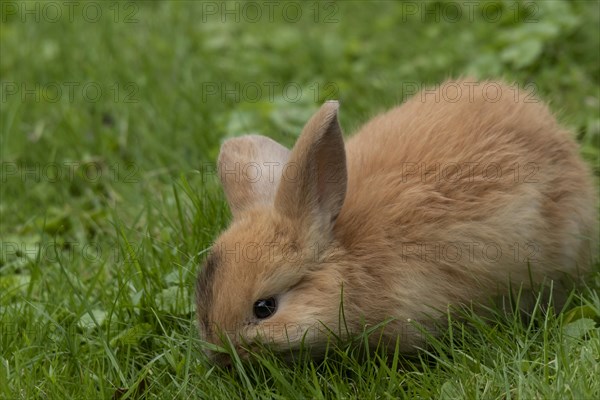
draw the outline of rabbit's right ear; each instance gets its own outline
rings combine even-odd
[[[341,129],[337,117],[339,105],[337,101],[326,101],[312,117],[305,126],[291,153],[275,199],[275,208],[284,214],[304,221],[316,231],[324,233],[330,231],[340,211],[345,200],[347,185],[347,172],[345,147]]]
[[[261,205],[272,206],[283,169],[288,160],[290,152],[287,148],[267,137],[258,135],[248,135],[227,140],[222,144],[218,160],[218,173],[228,202],[234,218],[238,217],[242,212],[252,206]]]

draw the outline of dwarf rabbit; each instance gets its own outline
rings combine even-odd
[[[594,185],[571,134],[559,126],[549,110],[530,93],[498,82],[448,81],[434,89],[426,89],[401,105],[372,119],[344,143],[338,119],[338,101],[327,101],[309,120],[291,151],[266,137],[251,134],[223,142],[217,168],[233,217],[232,224],[215,242],[197,278],[197,313],[202,339],[220,346],[229,341],[244,358],[261,343],[282,354],[307,346],[315,357],[324,351],[330,332],[343,337],[388,320],[376,341],[398,342],[402,352],[413,352],[425,340],[411,321],[423,322],[444,316],[448,306],[484,302],[492,296],[508,294],[509,285],[531,286],[588,272],[595,253],[597,210]],[[226,356],[215,360],[227,363]]]

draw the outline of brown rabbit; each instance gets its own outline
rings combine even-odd
[[[529,287],[565,277],[575,277],[589,271],[595,249],[597,222],[595,188],[571,134],[559,126],[547,107],[529,93],[496,82],[449,81],[435,89],[423,91],[402,105],[372,119],[344,144],[338,120],[338,102],[328,100],[307,123],[292,151],[263,136],[251,135],[225,141],[219,157],[219,174],[234,218],[230,227],[217,239],[197,280],[197,310],[202,339],[221,346],[226,335],[243,358],[259,343],[286,354],[307,345],[315,356],[324,351],[329,331],[344,337],[385,321],[390,321],[375,339],[399,344],[402,352],[411,352],[423,344],[423,337],[410,321],[428,326],[428,321],[443,316],[447,306],[485,302],[492,296],[508,294],[509,283]]]

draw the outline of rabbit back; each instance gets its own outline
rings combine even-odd
[[[385,282],[392,293],[402,293],[402,302],[413,293],[413,304],[431,303],[433,292],[439,295],[438,306],[453,301],[472,300],[478,296],[502,291],[509,280],[527,284],[544,280],[578,275],[589,269],[597,230],[596,201],[589,170],[579,156],[577,146],[570,132],[560,127],[546,106],[529,92],[494,82],[448,81],[435,89],[421,92],[402,105],[372,119],[347,141],[348,190],[344,205],[336,223],[336,232],[340,241],[365,268],[354,276],[357,286],[361,280]]]

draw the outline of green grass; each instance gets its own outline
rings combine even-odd
[[[0,229],[0,399],[47,399],[146,398],[577,398],[600,398],[600,284],[597,274],[589,280],[588,287],[573,294],[568,310],[556,316],[539,308],[529,323],[494,311],[489,324],[468,311],[415,359],[391,354],[360,358],[352,348],[339,347],[322,364],[305,360],[288,367],[267,353],[257,364],[238,364],[229,372],[214,367],[204,358],[194,319],[193,282],[206,250],[231,218],[212,169],[222,138],[258,131],[291,147],[307,117],[327,98],[341,99],[341,125],[349,133],[376,113],[404,100],[415,86],[439,83],[448,76],[501,77],[536,89],[581,143],[581,151],[598,176],[600,147],[599,5],[596,1],[484,2],[472,14],[453,15],[452,2],[395,3],[306,3],[297,21],[292,9],[275,8],[272,22],[265,6],[257,24],[251,11],[232,15],[224,22],[208,8],[222,3],[179,1],[114,3],[77,3],[71,16],[62,2],[2,2],[0,32],[1,134]],[[96,19],[96,4],[103,15]]]

